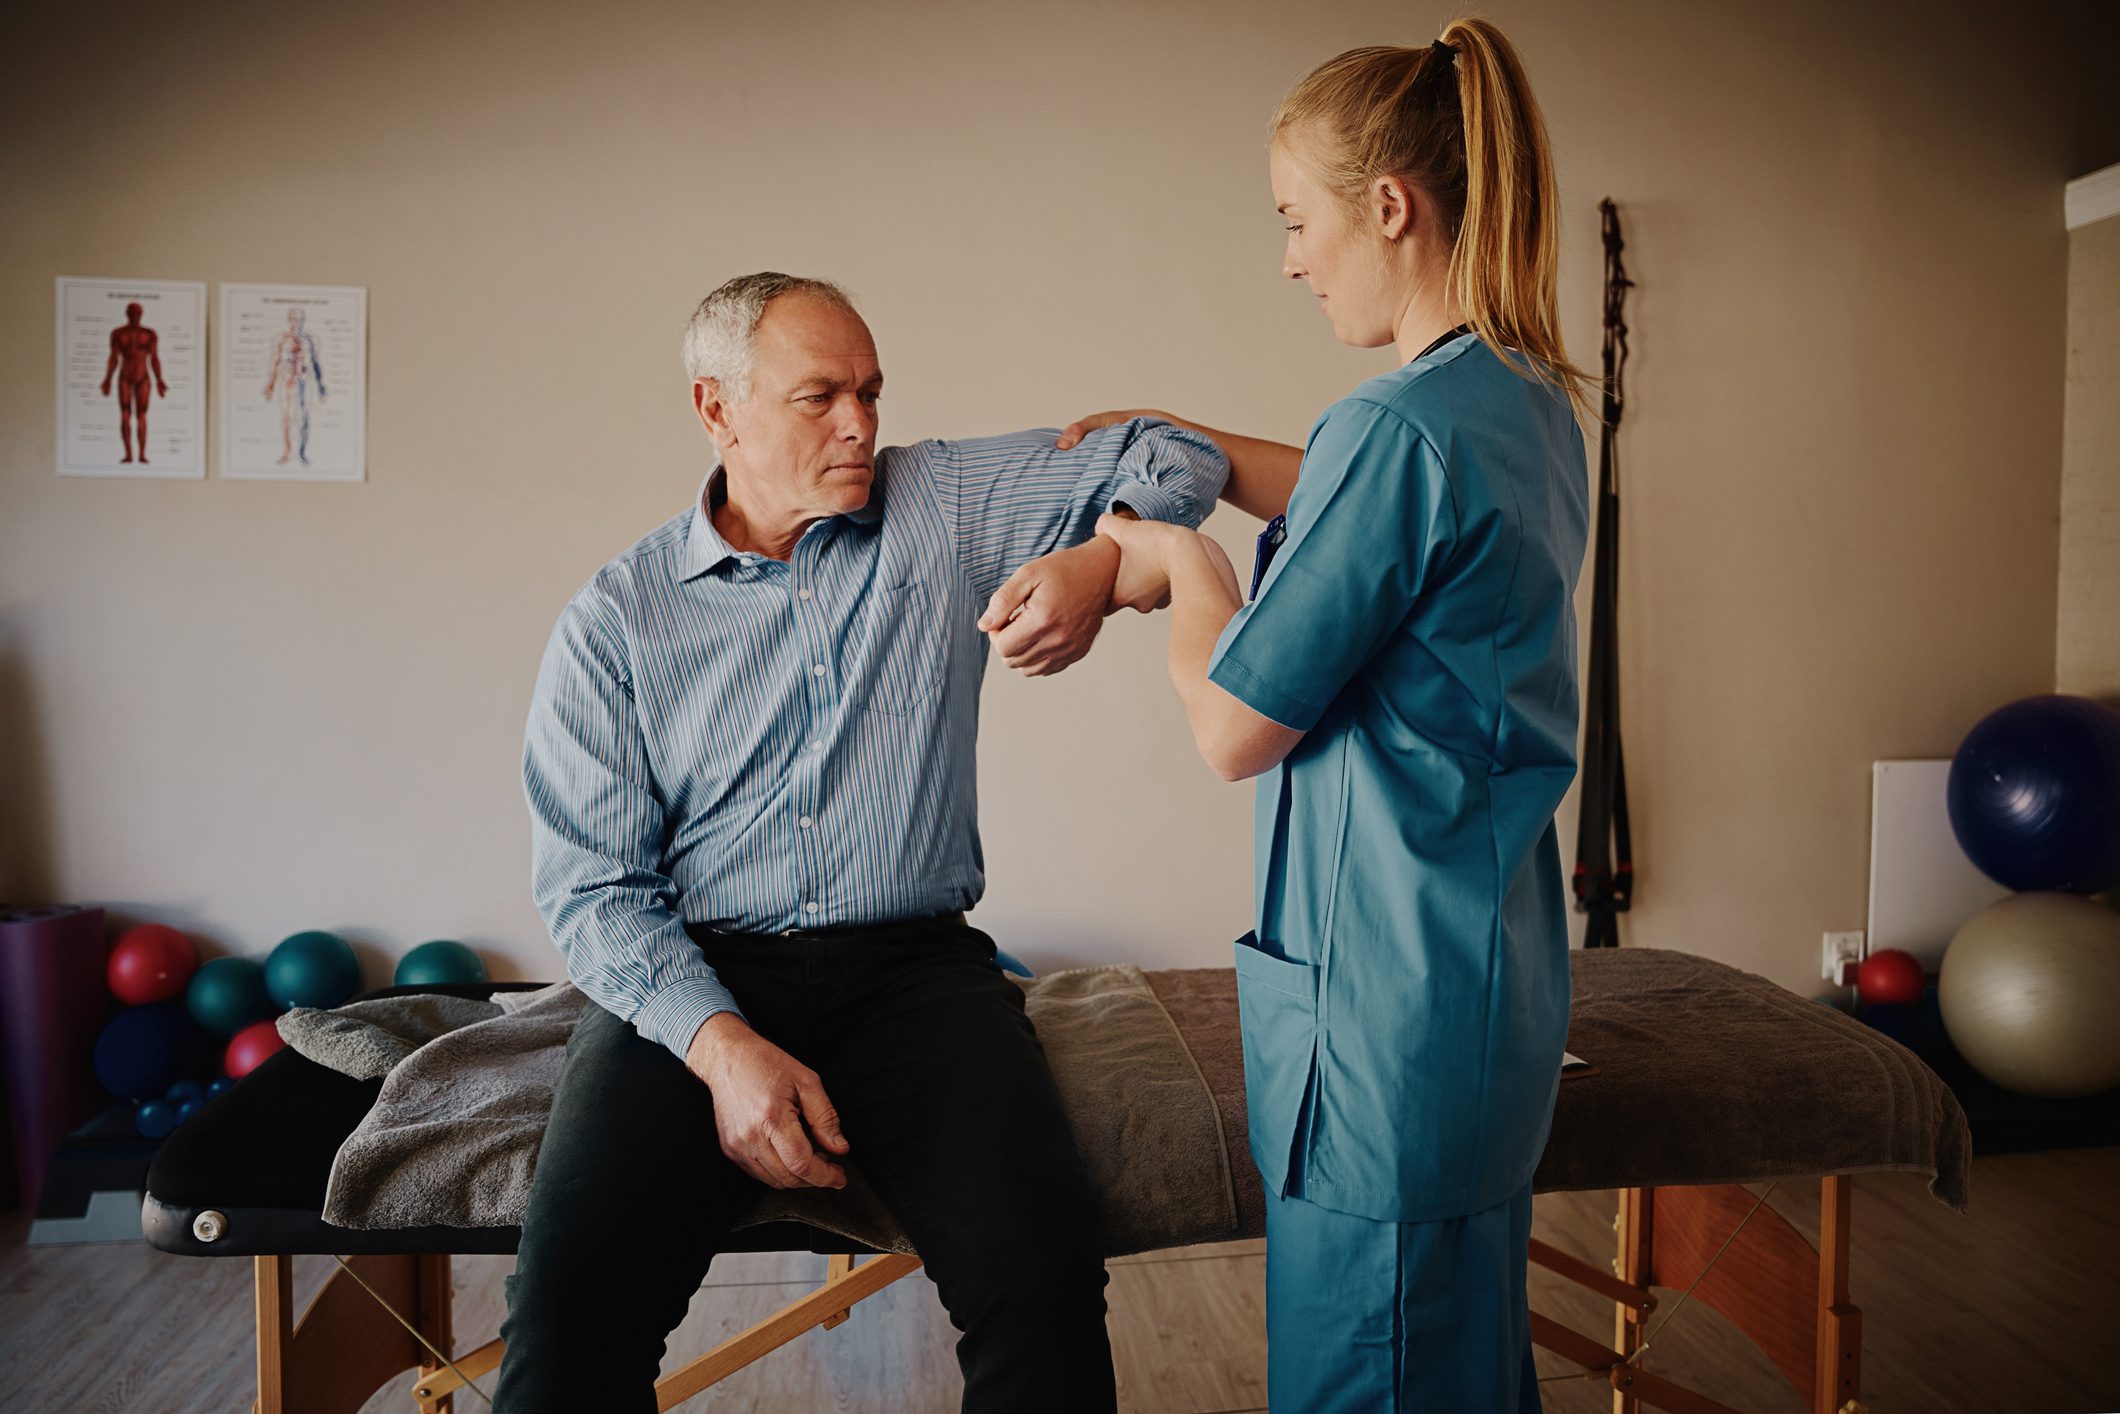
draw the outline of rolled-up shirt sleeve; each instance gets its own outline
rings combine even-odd
[[[533,828],[533,897],[574,983],[595,1003],[632,1023],[639,1033],[683,1058],[698,1027],[716,1013],[742,1011],[688,935],[677,909],[678,891],[660,863],[667,821],[638,720],[617,617],[594,583],[570,602],[552,633],[542,663],[525,733],[522,775]]]
[[[1210,438],[1157,419],[1136,418],[1091,433],[1070,450],[1056,448],[1057,429],[1041,429],[992,437],[925,444],[944,514],[954,535],[964,570],[981,601],[990,596],[1025,562],[1090,539],[1098,516],[1120,505],[1145,518],[1197,527],[1210,514],[1230,472],[1226,457]]]

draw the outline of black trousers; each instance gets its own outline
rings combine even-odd
[[[1116,1408],[1103,1294],[1106,1278],[1088,1180],[1017,985],[998,969],[989,937],[959,921],[930,921],[769,937],[693,932],[697,942],[756,1030],[818,1072],[851,1147],[845,1162],[860,1170],[911,1238],[957,1329],[965,1411],[1088,1413]],[[495,1400],[498,1414],[650,1410],[666,1334],[681,1321],[727,1231],[762,1189],[720,1152],[710,1092],[672,1053],[594,1005],[574,1033],[535,1175],[515,1272],[507,1281],[506,1351]]]

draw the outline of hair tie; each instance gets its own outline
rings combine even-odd
[[[1447,60],[1452,60],[1459,54],[1456,46],[1441,39],[1438,39],[1431,44],[1431,49],[1440,55],[1445,56]]]

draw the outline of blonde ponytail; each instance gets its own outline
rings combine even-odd
[[[1358,205],[1375,178],[1395,175],[1429,194],[1449,240],[1448,291],[1463,320],[1511,367],[1584,403],[1594,379],[1568,361],[1559,330],[1557,303],[1558,209],[1550,147],[1540,111],[1513,46],[1494,24],[1477,18],[1450,23],[1437,44],[1415,48],[1375,46],[1349,51],[1319,66],[1294,87],[1274,117],[1273,135],[1301,128],[1300,156],[1342,200]]]

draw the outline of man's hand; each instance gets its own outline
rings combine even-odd
[[[736,1014],[722,1011],[702,1025],[687,1049],[686,1066],[710,1088],[720,1146],[726,1156],[752,1177],[775,1188],[844,1188],[845,1172],[819,1151],[844,1156],[850,1147],[817,1075],[753,1030]]]
[[[994,595],[978,623],[1006,665],[1032,677],[1059,673],[1088,653],[1105,617],[1114,607],[1113,591],[1122,556],[1114,540],[1100,535],[1081,545],[1026,562]]]
[[[1091,432],[1139,417],[1167,418],[1167,415],[1152,409],[1134,409],[1109,411],[1092,414],[1073,422],[1063,429],[1056,440],[1056,449],[1067,450],[1077,445]]]

